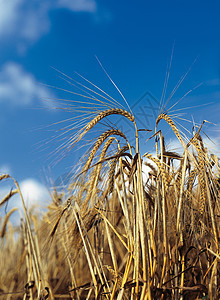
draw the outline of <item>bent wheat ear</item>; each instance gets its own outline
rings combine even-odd
[[[108,190],[110,195],[113,191],[114,187],[115,174],[114,176],[115,173],[116,165],[119,158],[124,152],[128,150],[129,147],[128,146],[124,146],[121,150],[120,148],[116,153],[115,158],[111,161],[110,168],[108,176]]]
[[[5,235],[6,231],[6,226],[10,217],[14,211],[15,213],[15,211],[19,209],[15,207],[16,208],[12,208],[6,215],[0,232],[0,236],[2,239]]]
[[[0,207],[6,203],[14,194],[18,193],[18,191],[16,188],[15,190],[11,190],[1,201],[0,203]]]
[[[89,184],[89,189],[88,187],[87,195],[84,202],[83,203],[83,207],[87,206],[88,203],[91,198],[91,197],[95,195],[97,191],[97,186],[99,177],[101,172],[102,164],[101,162],[100,164],[96,165],[91,175],[91,180]],[[103,161],[104,158],[109,147],[112,143],[114,140],[114,138],[110,137],[106,142],[102,150],[99,160],[99,162]]]
[[[99,122],[106,117],[112,115],[120,115],[125,117],[129,120],[135,124],[135,120],[134,116],[130,115],[132,114],[122,109],[117,108],[113,108],[101,112],[94,118],[85,126],[81,129],[79,133],[74,136],[69,143],[72,149],[74,147],[76,143],[80,141],[88,131],[89,131]]]
[[[185,148],[185,144],[176,126],[170,117],[166,114],[163,113],[159,115],[156,121],[155,132],[157,132],[157,126],[160,121],[160,120],[164,119],[170,126],[177,137],[184,148]]]
[[[102,112],[98,115],[90,122],[88,124],[85,129],[85,133],[89,131],[91,129],[101,120],[106,117],[114,114],[119,115],[121,115],[127,118],[132,122],[134,122],[134,116],[130,115],[132,114],[122,109],[116,108],[111,108],[113,109],[109,109]]]
[[[4,179],[6,179],[10,177],[10,175],[8,174],[4,174],[0,176],[0,181]]]
[[[127,142],[127,139],[123,132],[117,129],[113,129],[105,132],[99,137],[94,146],[90,154],[84,167],[85,172],[90,166],[95,154],[104,141],[110,136],[113,135],[117,135],[123,137]]]

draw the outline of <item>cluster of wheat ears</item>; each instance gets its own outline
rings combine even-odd
[[[81,144],[90,132],[98,132],[99,125],[105,123],[104,129],[97,138],[89,142],[91,146],[80,164],[81,168],[70,180],[64,192],[53,187],[51,203],[42,218],[26,208],[19,185],[9,174],[1,174],[0,181],[11,180],[15,187],[1,201],[0,206],[5,205],[14,194],[18,193],[23,204],[23,216],[20,228],[16,228],[10,221],[10,216],[17,208],[13,208],[1,219],[0,230],[1,245],[0,258],[0,298],[5,299],[161,299],[220,299],[220,255],[219,251],[220,243],[219,227],[220,221],[220,187],[219,176],[220,172],[219,159],[204,146],[202,135],[202,123],[188,140],[177,127],[171,115],[166,112],[159,113],[151,136],[155,141],[155,156],[149,153],[141,154],[140,149],[146,148],[148,144],[140,145],[139,132],[134,115],[129,109],[124,109],[109,96],[95,85],[93,90],[74,81],[70,82],[85,91],[82,113],[86,112],[81,122],[75,120],[75,125],[66,126],[67,140],[59,149],[71,149],[76,145]],[[162,123],[167,124],[181,145],[182,155],[166,149]],[[110,120],[118,117],[126,119],[134,128],[135,146],[129,143],[130,137],[118,129]],[[77,107],[72,101],[65,101],[65,109],[70,112]]]

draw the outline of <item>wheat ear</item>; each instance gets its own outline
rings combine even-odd
[[[164,119],[170,126],[177,137],[184,148],[185,148],[185,144],[176,126],[169,115],[163,113],[159,115],[156,121],[155,133],[156,131],[157,133],[157,128],[158,124],[160,121],[160,120]]]
[[[204,158],[203,151],[202,151],[200,146],[198,140],[193,140],[192,143],[195,147],[197,151],[198,157],[198,166],[199,164],[198,173],[198,177],[200,185],[200,199],[199,210],[201,215],[203,215],[204,211],[205,204],[206,200],[206,184],[204,176],[205,171],[206,173]]]
[[[90,154],[85,164],[84,169],[86,171],[88,170],[95,155],[95,154],[102,144],[109,136],[113,135],[117,135],[123,137],[127,142],[127,138],[126,137],[120,130],[116,129],[112,129],[105,132],[99,137],[90,153]],[[104,148],[103,149],[104,151]]]
[[[97,165],[96,165],[95,169],[94,169],[92,174],[89,186],[85,200],[83,203],[83,208],[87,208],[86,207],[90,199],[94,197],[91,196],[95,195],[97,189],[98,179],[99,178],[102,166],[102,164],[101,163]],[[108,139],[105,144],[100,155],[99,161],[101,162],[103,160],[109,147],[112,143],[114,139],[113,137],[112,137]]]
[[[159,159],[152,156],[151,154],[147,153],[143,155],[145,156],[143,157],[146,157],[153,161],[157,166],[159,170],[161,173],[163,181],[165,188],[166,191],[168,189],[168,185],[169,177],[165,170],[164,166]]]

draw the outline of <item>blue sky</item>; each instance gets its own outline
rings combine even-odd
[[[220,80],[220,1],[138,1],[50,0],[0,0],[0,106],[0,131],[1,141],[0,174],[8,170],[19,182],[42,182],[46,175],[55,179],[64,173],[78,158],[81,152],[76,150],[49,171],[48,167],[50,160],[51,147],[44,140],[54,135],[53,128],[45,126],[66,117],[62,111],[53,110],[45,98],[68,97],[75,97],[45,85],[50,85],[66,89],[67,85],[53,68],[60,70],[66,74],[77,79],[76,71],[92,81],[124,104],[122,99],[104,73],[94,56],[98,57],[111,77],[120,89],[131,106],[148,90],[157,99],[161,99],[167,67],[173,50],[172,64],[165,101],[179,80],[192,65],[190,71],[168,105],[170,107],[192,88],[193,91],[175,107],[179,108],[202,105],[200,107],[189,109],[186,117],[200,124],[205,119],[217,124],[216,126],[207,125],[206,130],[215,141],[217,150],[219,146]],[[194,90],[201,82],[202,85]]]

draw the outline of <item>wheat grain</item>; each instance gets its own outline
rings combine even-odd
[[[10,177],[10,175],[8,174],[2,174],[4,175],[0,175],[0,181],[4,179],[6,179]]]

